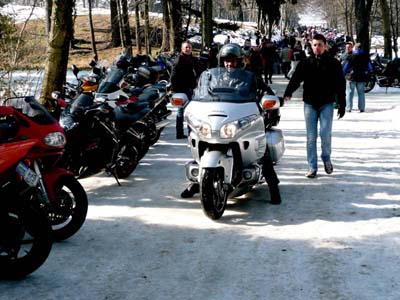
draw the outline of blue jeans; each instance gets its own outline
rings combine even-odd
[[[177,111],[176,120],[176,135],[179,136],[185,135],[184,134],[184,125],[183,127],[184,119],[184,109],[183,107],[179,107]],[[193,90],[189,89],[184,92],[188,97],[189,102],[190,101],[193,95]]]
[[[364,91],[365,87],[365,83],[363,82],[347,81],[346,90],[346,109],[347,111],[351,111],[353,106],[353,102],[354,92],[355,88],[357,90],[358,100],[358,108],[361,112],[365,110],[365,93]]]
[[[318,123],[318,119],[320,123],[320,133],[322,153],[321,156],[322,161],[325,162],[330,161],[331,151],[332,124],[333,120],[334,104],[332,103],[327,104],[317,109],[311,105],[304,103],[304,113],[306,125],[307,145],[307,158],[309,170],[313,170],[317,171],[318,167],[317,154],[317,145]]]

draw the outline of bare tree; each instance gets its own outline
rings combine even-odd
[[[148,0],[145,0],[144,5],[144,27],[145,45],[146,53],[147,55],[151,55],[150,33],[150,29],[149,12],[149,7]]]
[[[92,14],[92,0],[88,0],[89,16],[90,31],[91,35],[91,41],[92,49],[94,56],[94,58],[97,62],[98,58],[98,55],[96,45],[95,35],[94,30]]]
[[[50,109],[51,107],[51,93],[55,90],[61,90],[65,81],[66,75],[71,38],[72,26],[73,26],[72,17],[73,8],[75,4],[75,0],[53,0],[52,7],[52,21],[50,34],[48,42],[48,59],[46,65],[40,99],[40,102]]]
[[[108,47],[116,47],[121,46],[121,39],[120,28],[118,10],[118,0],[110,0],[110,13],[111,33],[111,41]]]
[[[212,0],[202,0],[202,44],[203,48],[206,46],[210,46],[213,40],[213,29],[212,8]]]

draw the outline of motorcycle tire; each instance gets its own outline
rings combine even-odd
[[[135,170],[137,166],[139,161],[138,157],[138,152],[135,147],[134,145],[130,144],[123,146],[118,155],[115,168],[115,175],[119,178],[123,179],[129,177],[131,173]]]
[[[227,203],[228,195],[228,191],[224,187],[224,178],[223,169],[219,168],[208,168],[204,170],[200,186],[200,193],[203,210],[207,217],[214,220],[220,219],[225,210]]]
[[[46,211],[52,227],[53,236],[55,241],[65,240],[75,234],[82,226],[85,222],[88,208],[88,201],[86,193],[82,186],[75,177],[66,175],[61,177],[57,182],[55,186],[55,201],[48,205]]]
[[[0,229],[0,279],[15,280],[20,279],[30,274],[39,268],[45,262],[51,251],[53,241],[51,227],[48,220],[44,214],[31,206],[19,209],[10,209],[3,215],[7,217],[0,222],[5,227]]]
[[[161,130],[157,130],[156,126],[153,124],[151,124],[149,129],[148,132],[148,142],[149,146],[151,146],[155,144],[159,139],[161,134]]]
[[[375,85],[375,81],[373,80],[371,80],[365,83],[365,85],[364,92],[367,93],[371,91],[374,87]]]
[[[136,123],[132,126],[131,130],[133,130],[138,138],[136,139],[134,144],[136,149],[138,153],[138,160],[142,159],[145,155],[149,149],[149,145],[146,141],[147,137],[147,126],[142,123]]]

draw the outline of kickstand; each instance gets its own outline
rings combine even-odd
[[[115,173],[115,169],[113,172],[112,168],[107,168],[107,172],[111,174],[115,179],[118,185],[121,186],[120,182],[116,174]]]

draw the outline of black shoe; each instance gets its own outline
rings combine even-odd
[[[197,183],[191,183],[181,194],[181,198],[189,198],[193,197],[196,193],[199,193],[199,184]]]
[[[324,162],[324,165],[325,171],[327,174],[331,174],[333,171],[333,166],[331,162],[332,161],[328,161]]]
[[[279,189],[277,185],[275,186],[270,186],[269,188],[271,201],[269,202],[274,205],[278,205],[281,204],[281,198]]]
[[[304,175],[308,178],[315,178],[317,175],[317,171],[315,170],[310,170]]]
[[[187,138],[187,136],[183,134],[177,134],[176,137],[176,139],[183,139]]]

